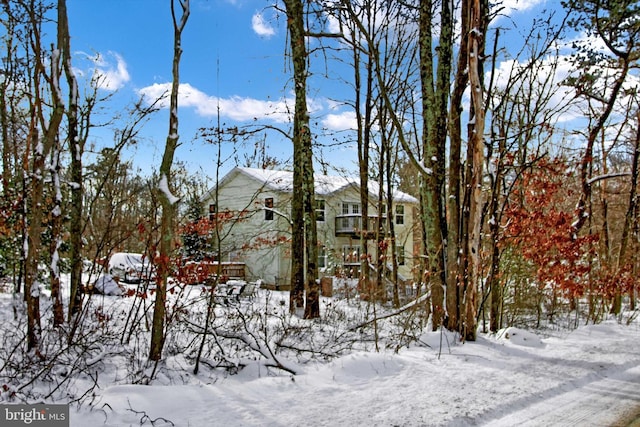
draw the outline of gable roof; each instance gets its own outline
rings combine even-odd
[[[223,186],[228,181],[238,174],[242,174],[261,183],[264,187],[274,191],[286,193],[292,192],[293,186],[293,172],[289,171],[284,171],[264,169],[241,167],[236,167],[220,180],[219,186]],[[359,179],[355,178],[348,178],[340,176],[333,176],[316,174],[314,179],[315,183],[315,194],[323,196],[330,195],[350,187],[359,188]],[[393,199],[397,202],[416,203],[419,201],[414,197],[401,191],[393,189]],[[377,197],[379,192],[379,186],[377,182],[368,181],[368,193]],[[211,190],[208,195],[212,194]]]

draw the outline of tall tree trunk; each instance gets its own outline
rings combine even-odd
[[[51,164],[50,171],[53,188],[53,208],[50,213],[50,222],[51,239],[49,248],[50,260],[49,266],[51,294],[53,314],[53,326],[58,327],[64,324],[65,319],[61,288],[60,265],[60,255],[59,251],[62,244],[62,222],[63,218],[62,205],[62,199],[60,173],[60,156],[61,146],[57,137],[51,156]]]
[[[165,149],[160,169],[160,198],[162,209],[158,271],[151,337],[149,360],[157,361],[161,359],[165,336],[165,323],[167,280],[170,267],[170,258],[173,252],[174,240],[174,224],[177,201],[172,194],[171,189],[172,174],[171,170],[174,154],[177,147],[179,138],[178,129],[178,96],[180,80],[179,71],[180,60],[182,52],[181,40],[183,31],[186,25],[190,12],[189,0],[175,0],[171,0],[171,12],[174,30],[174,44],[172,70],[172,88],[170,96],[169,133],[166,140]],[[178,22],[175,9],[175,1],[179,3],[182,13]]]
[[[393,179],[393,169],[392,167],[395,162],[394,156],[392,154],[392,144],[390,144],[391,136],[389,136],[383,131],[381,135],[381,152],[384,152],[386,161],[384,167],[384,173],[386,176],[386,192],[384,202],[386,204],[387,220],[387,231],[391,260],[391,279],[393,287],[393,305],[396,309],[400,307],[398,264],[397,243],[393,210],[394,206],[393,199],[393,189],[392,185]],[[386,123],[386,114],[381,111],[381,123]],[[380,187],[381,193],[385,187]],[[382,169],[379,173],[383,174]]]
[[[356,113],[358,131],[357,138],[360,187],[361,219],[361,238],[360,243],[361,253],[360,288],[370,293],[371,280],[370,259],[368,251],[369,231],[369,191],[368,187],[369,177],[369,154],[371,139],[372,111],[373,107],[372,98],[372,88],[373,78],[372,73],[373,61],[372,56],[368,54],[365,71],[366,81],[365,91],[364,116],[362,118],[361,105],[361,95],[362,87],[360,73],[360,50],[354,46],[355,79],[356,96],[354,106]],[[352,36],[357,37],[355,30]],[[358,40],[353,40],[355,46]]]
[[[376,222],[376,277],[375,286],[371,286],[370,296],[373,301],[386,301],[386,276],[385,272],[386,268],[386,256],[389,249],[385,240],[385,220],[379,215]],[[382,192],[385,185],[385,176],[384,172],[386,161],[387,151],[385,145],[384,136],[382,136],[379,153],[378,168],[379,173],[378,178],[378,185],[379,189],[377,197],[376,205],[380,209],[385,203],[385,194]],[[391,211],[387,211],[387,219],[391,215]]]
[[[303,162],[304,168],[303,187],[305,216],[305,242],[306,264],[306,294],[304,319],[312,319],[320,317],[320,286],[318,282],[318,266],[317,227],[315,211],[315,186],[313,170],[313,158],[311,150],[311,139],[309,138],[309,145],[305,149],[305,159]]]
[[[53,326],[59,326],[63,324],[65,318],[61,290],[61,286],[59,262],[59,250],[62,243],[62,199],[60,173],[61,168],[60,163],[61,142],[56,135],[52,148],[50,173],[52,178],[54,207],[51,212],[50,272],[51,282],[51,294],[53,306]],[[66,6],[66,0],[58,0],[58,21],[57,25],[58,37],[58,47],[64,70],[67,74],[71,67],[70,62],[69,30]],[[77,99],[77,87],[70,85],[70,99],[74,94]],[[68,134],[71,138],[71,129]]]
[[[25,250],[25,297],[27,305],[27,350],[34,350],[38,355],[42,328],[40,318],[40,297],[41,285],[38,279],[38,255],[41,249],[41,234],[42,213],[41,209],[43,188],[44,156],[35,149],[39,144],[39,132],[33,124],[29,136],[29,145],[32,150],[32,162],[27,173],[30,177],[28,189],[28,199],[25,220],[26,242],[23,246]]]
[[[638,255],[640,252],[640,204],[638,200],[639,195],[636,193],[635,211],[632,216],[633,218],[632,233],[633,239],[631,243],[631,252],[633,253],[632,260],[632,274],[634,277],[638,277],[640,273],[640,256]],[[632,284],[630,291],[630,310],[635,310],[637,305],[637,300],[638,284]],[[636,154],[640,154],[637,149]]]
[[[290,312],[295,313],[304,307],[305,273],[305,231],[302,160],[304,156],[304,149],[305,139],[310,138],[309,121],[306,100],[306,50],[304,36],[303,5],[299,0],[287,0],[285,4],[287,12],[287,24],[290,37],[290,43],[291,53],[294,70],[294,87],[295,97],[293,139],[293,161],[294,167],[291,220],[292,224],[292,269],[290,299]]]
[[[82,169],[83,141],[79,138],[78,125],[78,86],[71,62],[71,52],[68,17],[66,5],[66,0],[58,0],[58,27],[61,38],[62,64],[69,89],[69,103],[67,111],[68,131],[68,140],[70,156],[71,194],[70,219],[70,298],[68,309],[68,319],[71,324],[74,318],[82,309],[81,277],[82,273],[82,216],[83,202],[82,198],[83,190]]]
[[[295,100],[293,138],[293,158],[294,168],[292,210],[292,278],[290,300],[290,311],[294,312],[304,304],[304,318],[315,318],[320,316],[319,301],[319,286],[317,282],[317,227],[315,219],[315,188],[313,170],[312,143],[306,99],[307,69],[307,51],[306,47],[303,2],[299,0],[284,0],[286,12],[294,74]],[[306,298],[303,297],[306,289]]]
[[[506,140],[506,136],[502,134],[497,137],[499,142],[498,149],[498,158],[492,184],[488,215],[490,215],[489,224],[490,237],[488,253],[490,257],[490,261],[489,274],[487,279],[490,295],[490,331],[497,332],[501,327],[501,310],[503,295],[500,274],[500,250],[498,245],[500,237],[501,209],[500,204],[500,196],[502,193],[502,183],[505,172]]]
[[[481,283],[481,240],[483,200],[482,195],[484,155],[484,128],[485,122],[483,72],[482,61],[485,31],[487,27],[485,19],[487,12],[485,1],[477,0],[471,0],[469,43],[468,47],[469,51],[469,80],[471,92],[471,99],[469,148],[472,160],[472,170],[470,178],[470,197],[469,214],[470,218],[468,242],[469,264],[469,282],[465,288],[464,303],[465,313],[463,327],[463,339],[472,341],[476,339],[478,289]]]
[[[303,203],[301,195],[302,187],[301,171],[296,172],[300,166],[294,161],[294,169],[293,192],[291,212],[292,231],[291,250],[292,265],[290,297],[290,304],[289,308],[291,314],[296,314],[298,309],[302,310],[304,306],[305,258],[304,257],[305,246],[304,235],[304,222]]]
[[[449,158],[448,204],[447,273],[446,296],[447,318],[446,325],[448,329],[457,331],[461,330],[461,315],[460,310],[464,272],[464,265],[460,250],[461,245],[462,225],[461,207],[462,203],[461,181],[462,177],[462,132],[461,117],[463,96],[468,83],[468,57],[467,53],[469,25],[469,0],[461,0],[461,34],[457,65],[451,101],[449,117],[449,137],[450,141]]]
[[[422,141],[425,172],[421,174],[422,183],[421,188],[422,217],[425,252],[428,260],[427,273],[432,297],[432,326],[434,330],[443,324],[445,309],[446,265],[445,261],[447,233],[444,204],[444,186],[445,146],[447,134],[447,115],[452,63],[453,18],[452,3],[447,1],[441,2],[441,12],[440,17],[441,27],[436,75],[434,77],[434,66],[432,28],[434,19],[431,1],[420,0],[419,33],[420,74],[422,97],[423,130]]]

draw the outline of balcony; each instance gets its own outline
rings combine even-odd
[[[343,215],[337,215],[335,218],[335,234],[337,237],[341,237],[361,238],[363,234],[362,217],[360,214],[347,214]],[[375,237],[375,231],[377,227],[378,216],[374,215],[370,215],[368,218],[367,231],[364,237],[367,239],[371,239]],[[384,221],[386,217],[382,217],[383,221]]]

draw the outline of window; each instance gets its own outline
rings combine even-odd
[[[316,208],[315,212],[316,216],[316,221],[319,222],[324,222],[325,220],[325,201],[323,200],[316,200]]]
[[[265,198],[264,204],[265,208],[265,220],[266,220],[270,221],[274,219],[274,213],[273,208],[274,206],[274,202],[273,198]]]
[[[342,205],[342,214],[345,215],[358,215],[360,212],[360,204],[358,203],[353,203],[343,202]]]
[[[395,223],[399,225],[403,225],[404,223],[404,213],[405,213],[404,209],[404,205],[396,205],[396,218]]]
[[[349,219],[346,217],[344,217],[340,219],[340,228],[343,230],[348,230],[349,228]],[[342,214],[343,216],[348,215],[349,211],[349,204],[343,202],[342,205]]]
[[[209,221],[214,221],[215,219],[216,210],[217,210],[216,204],[209,204],[209,213],[208,218],[209,216]]]
[[[320,246],[318,252],[318,267],[319,269],[323,269],[327,267],[327,254],[326,247],[324,246]]]
[[[396,247],[396,258],[398,265],[405,265],[405,250],[403,246],[399,245],[397,246]]]

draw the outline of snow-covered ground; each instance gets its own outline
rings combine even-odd
[[[640,325],[635,321],[626,326],[613,319],[597,325],[582,326],[573,330],[548,329],[537,334],[517,328],[509,328],[496,335],[481,334],[476,342],[460,343],[454,334],[425,331],[417,342],[397,350],[356,349],[329,360],[290,360],[298,374],[265,368],[264,363],[252,363],[235,375],[212,375],[208,369],[195,376],[190,359],[175,354],[163,362],[163,369],[150,385],[132,384],[125,380],[125,369],[115,355],[91,366],[99,370],[99,386],[93,389],[91,398],[84,397],[81,405],[73,404],[71,410],[71,426],[128,426],[133,425],[178,426],[459,426],[474,425],[507,426],[611,426],[640,408]],[[107,313],[127,298],[105,297],[102,304],[110,304]],[[285,301],[287,293],[271,292],[271,299]],[[10,296],[3,293],[1,303],[7,308]],[[7,398],[7,392],[0,394],[0,403]],[[261,290],[257,300],[263,298],[266,291]]]
[[[144,424],[186,426],[453,426],[476,425],[501,426],[610,426],[640,405],[640,344],[638,327],[608,323],[584,327],[538,341],[523,331],[511,329],[511,337],[482,337],[476,343],[446,344],[443,353],[438,355],[439,334],[429,333],[424,336],[426,346],[416,346],[398,352],[360,352],[341,357],[326,364],[309,364],[300,375],[268,376],[256,369],[212,383],[200,382],[195,376],[187,384],[163,386],[118,385],[101,389],[97,410],[72,413],[72,425],[80,427],[89,425],[122,426]]]

